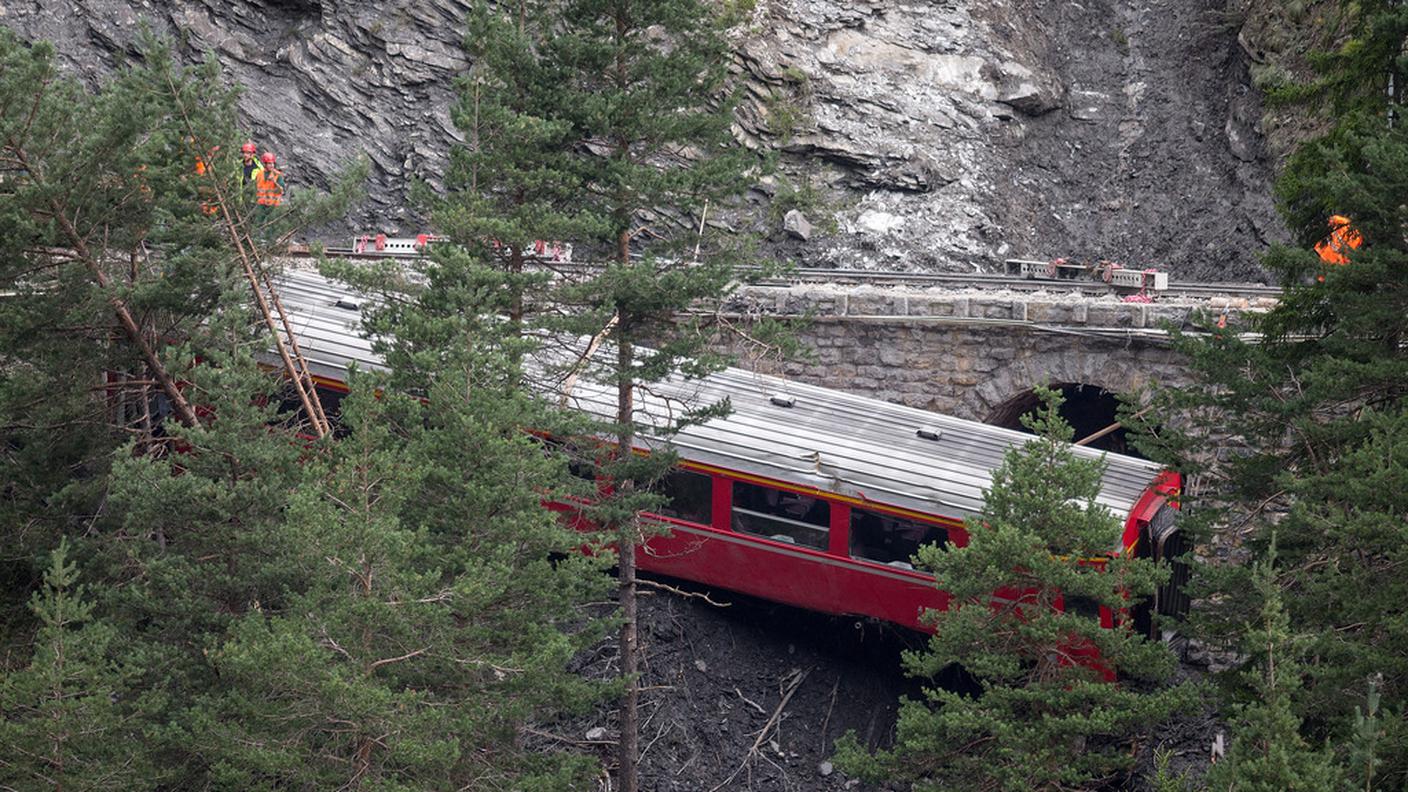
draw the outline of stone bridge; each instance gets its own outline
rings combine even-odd
[[[1071,294],[803,285],[787,287],[747,287],[726,306],[727,314],[745,325],[761,316],[809,317],[798,338],[810,359],[784,362],[751,356],[752,348],[737,333],[723,343],[724,347],[761,371],[966,418],[1019,428],[1019,416],[1035,405],[1034,386],[1060,387],[1068,399],[1064,412],[1080,438],[1114,424],[1118,394],[1134,394],[1153,384],[1188,386],[1193,383],[1182,356],[1170,348],[1167,326],[1192,329],[1197,314],[1262,310],[1273,304],[1266,300],[1165,298],[1155,303],[1126,303],[1113,296],[1094,298]],[[1121,432],[1093,445],[1125,451]]]

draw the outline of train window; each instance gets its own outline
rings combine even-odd
[[[948,545],[948,531],[938,526],[853,507],[851,511],[850,552],[853,557],[881,563],[912,567],[911,559],[921,545],[932,544]]]
[[[535,435],[542,445],[545,454],[551,457],[555,455],[562,455],[567,461],[567,468],[570,476],[587,481],[596,481],[595,467],[585,451],[575,445],[569,445],[556,438]]]
[[[737,531],[766,537],[778,541],[821,549],[827,548],[830,519],[830,504],[822,499],[796,493],[734,481],[733,494],[732,528]]]
[[[669,498],[668,502],[659,508],[659,513],[671,517],[705,525],[712,524],[712,478],[706,475],[684,470],[674,470],[658,482],[656,486],[657,491]]]
[[[312,437],[311,422],[295,389],[286,382],[281,385],[278,396],[279,401],[278,412],[285,424],[293,426]],[[315,393],[333,432],[336,437],[345,437],[351,433],[341,420],[341,405],[347,393],[317,384]]]
[[[1063,596],[1063,611],[1067,613],[1099,620],[1101,613],[1101,607],[1097,601],[1090,597],[1076,596]]]
[[[322,408],[328,419],[335,436],[340,438],[350,435],[350,430],[343,423],[341,419],[341,409],[342,401],[349,394],[330,388],[318,386],[316,390]]]
[[[597,478],[596,472],[596,468],[592,462],[586,459],[574,455],[568,457],[567,469],[571,476],[581,480],[595,482]]]
[[[315,389],[324,412],[330,420],[340,417],[342,401],[348,394],[330,387],[317,386]]]

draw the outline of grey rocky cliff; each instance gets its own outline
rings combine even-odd
[[[461,45],[468,0],[406,0],[384,4],[331,0],[153,2],[149,0],[8,0],[0,9],[0,22],[27,37],[52,40],[65,64],[88,79],[107,71],[131,55],[142,23],[171,36],[191,59],[212,51],[233,79],[246,88],[240,102],[249,133],[262,147],[276,151],[292,189],[301,184],[326,186],[328,177],[365,153],[373,166],[368,198],[347,226],[358,230],[414,233],[421,223],[407,205],[406,190],[413,178],[433,178],[444,166],[447,150],[456,133],[450,118],[454,77],[468,66]]]
[[[1282,234],[1269,198],[1270,165],[1256,126],[1261,110],[1222,0],[1147,3],[1142,0],[1095,0],[1082,5],[1031,0],[902,2],[895,0],[759,0],[753,20],[737,32],[737,69],[748,81],[747,102],[739,109],[737,131],[743,143],[782,150],[782,169],[752,197],[753,217],[731,219],[769,234],[772,250],[803,265],[901,269],[991,269],[1007,256],[1105,258],[1171,270],[1184,279],[1244,279],[1257,277],[1256,253]],[[454,77],[466,67],[460,43],[468,0],[399,0],[377,5],[336,0],[276,2],[69,0],[12,0],[0,9],[0,22],[28,37],[53,39],[67,65],[89,78],[113,67],[130,50],[142,19],[175,36],[189,56],[212,50],[248,91],[241,102],[253,136],[280,154],[293,184],[315,184],[364,151],[374,165],[369,199],[347,228],[412,234],[422,223],[406,205],[406,187],[415,177],[435,182],[456,133],[450,119]],[[795,208],[811,223],[807,235],[783,227],[783,217]]]
[[[755,83],[773,86],[742,116],[746,132],[782,146],[793,178],[824,188],[839,206],[839,235],[815,238],[802,259],[810,264],[915,269],[989,268],[1003,257],[1108,259],[1171,270],[1186,279],[1253,279],[1260,275],[1255,256],[1283,233],[1270,198],[1271,170],[1258,129],[1259,104],[1222,0],[1147,3],[1140,0],[1076,4],[1035,1],[897,3],[794,0],[769,6],[760,34],[740,46],[741,60]],[[767,126],[781,92],[792,95],[806,110],[781,141]],[[805,90],[786,87],[797,75],[805,75]]]

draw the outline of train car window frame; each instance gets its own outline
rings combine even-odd
[[[351,433],[351,429],[345,425],[341,417],[341,408],[343,400],[350,395],[350,391],[332,385],[315,382],[315,391],[333,432],[334,437],[339,438],[348,437]]]
[[[562,458],[565,462],[567,471],[570,477],[577,480],[594,484],[598,482],[595,466],[591,463],[582,461],[582,455],[560,438],[543,433],[529,432],[530,436],[536,439],[543,448],[543,453],[550,457],[557,456]]]
[[[820,552],[827,552],[830,541],[832,504],[829,500],[816,495],[734,479],[731,483],[730,529],[738,533],[759,537]]]
[[[651,516],[702,526],[712,526],[714,513],[714,477],[710,474],[681,467],[677,467],[658,480],[653,488],[671,500],[655,511],[646,513]],[[670,493],[670,489],[679,489],[678,484],[686,480],[696,489],[692,496],[692,510],[679,509],[679,499]]]
[[[947,548],[953,541],[948,527],[935,523],[914,519],[864,507],[852,506],[850,510],[848,549],[850,558],[910,570],[914,569],[912,558],[921,546],[935,543]]]

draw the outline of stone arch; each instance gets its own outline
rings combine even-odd
[[[1034,399],[1031,390],[1037,385],[1074,387],[1074,395],[1081,399],[1104,400],[1103,393],[1113,396],[1138,392],[1155,383],[1187,384],[1188,376],[1177,354],[1168,348],[1071,337],[1028,337],[1024,339],[1012,338],[1014,348],[1002,354],[1007,358],[985,375],[981,381],[960,397],[957,412],[963,417],[981,421],[1014,422],[1021,411],[1017,409],[1023,399]],[[998,355],[997,349],[989,349],[989,355]]]
[[[1119,396],[1101,387],[1079,383],[1048,383],[1046,386],[1061,393],[1064,399],[1060,412],[1063,418],[1073,427],[1075,439],[1084,438],[1106,430],[1118,421]],[[1027,432],[1021,421],[1022,416],[1040,407],[1040,400],[1034,388],[1018,394],[996,407],[987,417],[986,423]],[[1117,453],[1138,455],[1126,440],[1125,431],[1121,427],[1090,442],[1090,447]]]
[[[1095,348],[1084,344],[1067,342],[1069,346],[1018,350],[1011,361],[994,369],[960,399],[963,417],[982,421],[994,414],[1001,405],[1039,385],[1062,384],[1080,384],[1097,387],[1114,394],[1136,392],[1159,378],[1155,361],[1124,348]]]

